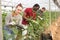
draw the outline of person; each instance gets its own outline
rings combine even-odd
[[[4,39],[7,40],[11,40],[9,39],[14,40],[15,40],[15,36],[14,35],[13,37],[14,33],[12,30],[12,27],[9,26],[17,25],[15,26],[22,25],[21,23],[22,21],[22,16],[23,14],[22,13],[23,7],[21,3],[17,5],[15,11],[11,11],[13,12],[8,14],[7,15],[5,19],[5,23],[4,30]],[[12,36],[11,39],[9,36]],[[18,29],[16,27],[13,28]],[[6,36],[7,34],[8,36]],[[22,27],[21,26],[21,28],[22,28]],[[17,36],[18,36],[18,35],[17,34]],[[8,37],[10,38],[7,38]]]
[[[40,8],[40,16],[42,17],[44,12],[46,11],[46,8],[44,7],[43,6],[41,10]]]
[[[44,8],[43,6],[42,9],[38,10],[38,19],[39,17],[42,21],[44,14],[44,13],[46,10],[45,6]]]
[[[27,30],[29,23],[29,20],[35,20],[36,18],[36,14],[38,13],[36,13],[39,9],[40,8],[39,4],[35,4],[32,8],[26,8],[24,12],[23,17],[22,24],[25,25],[24,28],[27,29],[23,31],[22,33],[23,35],[27,35]],[[24,38],[26,38],[25,36]],[[24,33],[26,34],[23,34]]]
[[[43,6],[41,10],[40,8],[40,15],[41,19],[44,19],[46,13],[44,12],[46,12],[46,8],[44,7]]]
[[[22,24],[26,25],[30,23],[28,21],[30,18],[34,20],[36,19],[36,15],[37,9],[38,11],[40,7],[39,4],[36,4],[32,7],[34,8],[26,8],[24,12],[25,12],[23,16],[23,19]]]

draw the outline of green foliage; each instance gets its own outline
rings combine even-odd
[[[45,27],[49,26],[49,12],[48,11],[44,13],[43,20],[42,20],[37,17],[37,19],[29,22],[30,26],[29,24],[28,32],[28,36],[32,36],[31,37],[30,40],[40,40],[40,35],[45,29]],[[28,38],[29,38],[30,37],[28,37]]]
[[[51,21],[51,22],[55,20],[58,16],[58,12],[51,12],[47,11],[42,14],[44,14],[42,18],[44,19],[42,20],[37,17],[37,19],[29,22],[30,26],[29,24],[28,33],[28,38],[25,40],[29,39],[30,40],[40,40],[40,37],[42,36],[40,36],[43,31],[44,33],[44,30],[48,28],[50,24],[50,19]]]
[[[7,14],[8,13],[3,12],[2,15],[2,24],[3,22],[2,27],[5,23],[5,18]]]
[[[28,30],[27,28],[28,32],[28,36],[26,40],[40,40],[40,35],[43,31],[44,33],[44,30],[48,28],[50,24],[50,20],[52,21],[53,21],[58,17],[59,13],[57,12],[51,12],[51,20],[50,18],[50,14],[49,11],[47,11],[42,14],[44,14],[42,18],[44,19],[42,20],[38,18],[35,20],[30,20]],[[5,23],[5,18],[7,14],[8,13],[3,12],[2,17],[3,26]],[[14,29],[13,30],[16,34],[16,30]]]

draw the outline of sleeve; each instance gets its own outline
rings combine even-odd
[[[24,11],[24,14],[22,14],[26,16],[28,12],[28,8],[27,7]]]
[[[28,8],[27,8],[23,11],[26,13],[28,13]]]
[[[20,16],[19,23],[19,25],[22,25],[22,16]]]
[[[6,25],[10,23],[9,22],[11,21],[11,15],[12,14],[8,13],[5,19],[5,23]]]

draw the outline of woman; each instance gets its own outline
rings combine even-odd
[[[10,14],[7,15],[5,21],[6,19],[4,29],[4,40],[11,40],[9,39],[14,40],[15,40],[15,36],[12,35],[15,33],[11,30],[15,28],[16,30],[18,28],[14,27],[14,28],[9,26],[17,25],[15,26],[21,25],[22,17],[22,10],[23,8],[21,3],[17,5],[15,11],[14,11]],[[7,38],[8,36],[12,36],[13,37],[9,38],[11,37]],[[22,28],[22,27],[21,26],[21,28]],[[7,36],[6,36],[6,35],[7,35]]]

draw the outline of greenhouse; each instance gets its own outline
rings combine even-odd
[[[1,29],[0,36],[0,40],[60,40],[60,34],[59,36],[60,32],[59,34],[60,28],[59,29],[60,25],[60,0],[0,0],[0,14],[1,18],[0,16],[1,21],[0,22],[1,22],[0,25],[0,31]],[[34,11],[34,5],[36,9]],[[19,10],[19,5],[20,7],[21,10]],[[38,6],[39,8],[40,9],[37,8]],[[20,14],[18,15],[18,12]],[[18,23],[21,22],[22,21],[22,23]],[[13,14],[16,13],[17,13],[17,14]],[[42,16],[41,14],[42,12]],[[15,16],[17,15],[19,16]],[[25,17],[25,21],[24,19]],[[9,20],[9,24],[8,22]],[[27,26],[26,24],[27,22]]]

